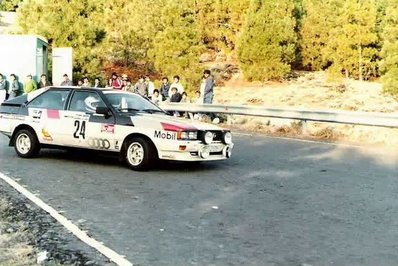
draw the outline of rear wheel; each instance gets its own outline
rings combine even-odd
[[[156,150],[152,143],[150,143],[146,140],[140,137],[134,137],[126,141],[126,146],[124,154],[125,159],[130,168],[134,170],[139,170],[141,171],[148,170],[151,165],[156,162]]]
[[[35,134],[35,133],[30,130],[26,129],[22,129],[17,132],[15,136],[15,150],[18,156],[24,158],[30,158],[35,157],[38,153],[40,149],[40,144]]]

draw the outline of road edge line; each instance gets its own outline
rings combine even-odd
[[[39,207],[45,211],[49,214],[70,232],[86,244],[97,250],[99,252],[118,265],[123,266],[133,266],[133,264],[122,256],[113,250],[107,247],[98,241],[91,237],[87,235],[87,233],[78,228],[78,227],[65,217],[60,214],[53,208],[47,204],[28,190],[22,186],[10,177],[0,172],[0,178]]]

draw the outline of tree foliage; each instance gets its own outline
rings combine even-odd
[[[387,89],[394,85],[392,81],[396,71],[394,62],[397,24],[394,18],[398,8],[395,0],[194,0],[148,0],[144,2],[137,0],[8,0],[1,3],[0,8],[4,10],[13,10],[16,6],[22,33],[40,34],[47,38],[53,47],[69,46],[74,48],[74,66],[75,76],[90,74],[95,75],[99,74],[104,66],[115,64],[133,68],[138,65],[170,76],[176,74],[186,79],[185,82],[195,86],[199,82],[202,66],[198,63],[202,52],[227,54],[229,60],[234,60],[239,63],[246,77],[250,80],[280,79],[292,69],[302,68],[314,70],[327,70],[331,73],[352,78],[367,79],[378,77],[380,69],[380,53],[383,46],[383,63],[382,68]]]
[[[294,61],[295,55],[296,39],[296,35],[294,31],[295,25],[295,21],[293,17],[294,4],[292,0],[282,0],[278,1],[264,0],[252,0],[250,5],[242,35],[239,42],[238,55],[241,67],[246,77],[250,80],[256,80],[263,81],[271,79],[278,79],[287,74],[290,70],[290,64]]]
[[[149,50],[149,55],[157,69],[168,76],[179,75],[190,85],[197,85],[200,80],[201,73],[198,59],[203,49],[202,43],[200,42],[198,25],[196,20],[194,3],[180,0],[169,0],[161,15],[160,31],[156,35],[154,39],[153,48]]]
[[[394,0],[389,0],[384,20],[383,43],[382,55],[383,57],[382,65],[383,77],[382,77],[384,89],[385,91],[393,94],[398,95],[398,25],[398,2]]]

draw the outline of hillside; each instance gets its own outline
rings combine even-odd
[[[311,73],[301,73],[299,77],[282,83],[272,82],[264,84],[255,84],[242,81],[241,74],[237,74],[222,87],[216,87],[215,102],[222,104],[239,104],[285,108],[324,110],[340,110],[374,112],[394,113],[398,114],[398,101],[389,95],[383,94],[381,84],[376,82],[362,82],[349,80],[344,83],[328,83],[324,72],[315,72]],[[398,129],[390,129],[371,127],[342,125],[322,123],[309,123],[308,132],[311,137],[356,142],[366,142],[374,144],[388,143],[389,144],[398,145]],[[297,121],[263,118],[235,116],[229,123],[242,128],[271,134],[292,135],[297,135],[301,133]]]

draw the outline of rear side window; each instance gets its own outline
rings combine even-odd
[[[70,90],[50,90],[32,100],[28,105],[29,108],[39,108],[57,110],[62,110],[64,109],[66,100]]]

